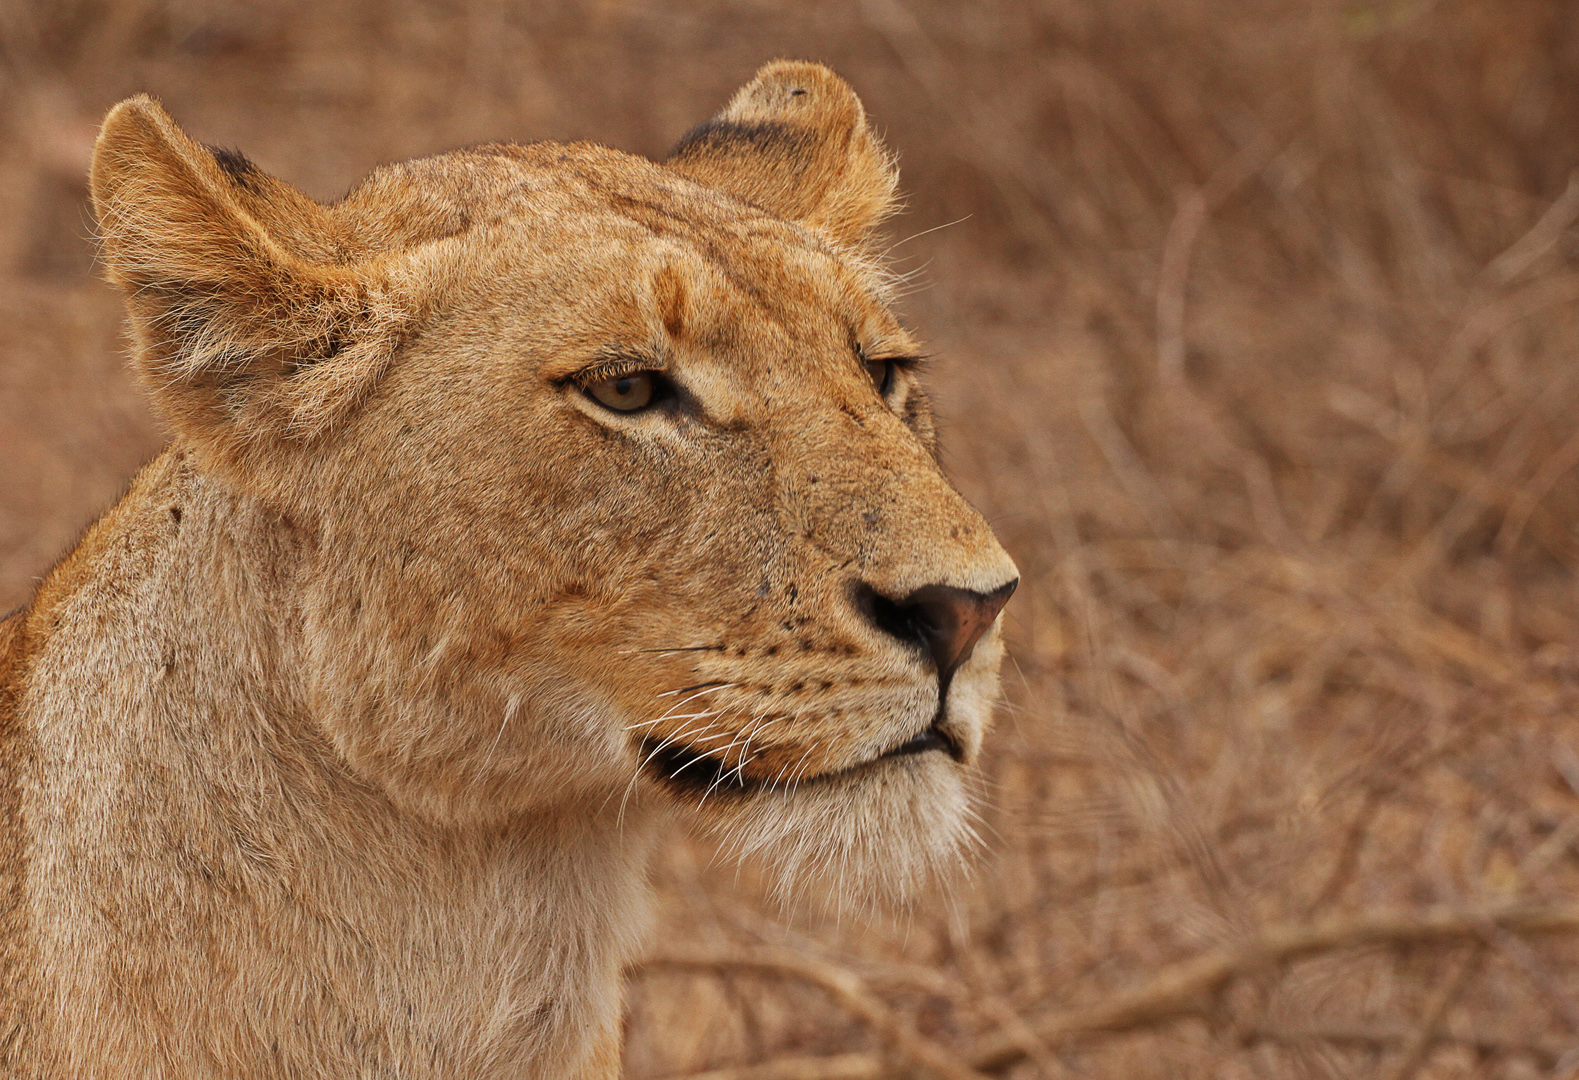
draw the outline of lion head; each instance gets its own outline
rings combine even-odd
[[[456,825],[526,823],[550,804],[679,804],[742,851],[766,853],[789,881],[814,870],[841,879],[851,893],[898,892],[956,854],[969,834],[968,781],[997,691],[999,611],[1017,582],[1014,563],[940,470],[917,342],[897,320],[872,231],[893,206],[896,173],[849,86],[818,64],[771,63],[662,164],[592,144],[486,145],[381,168],[337,203],[322,206],[238,156],[191,142],[149,98],[122,103],[104,124],[91,177],[107,263],[133,312],[136,368],[183,452],[208,481],[270,506],[306,541],[290,566],[301,607],[279,615],[292,636],[297,692],[346,764],[411,812]]]

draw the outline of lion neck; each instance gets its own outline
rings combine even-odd
[[[576,1058],[589,1035],[618,1020],[618,974],[638,935],[649,825],[614,802],[540,805],[527,815],[483,825],[439,824],[403,808],[345,766],[303,700],[299,664],[303,569],[314,555],[313,538],[278,515],[199,476],[170,454],[155,462],[86,544],[97,565],[75,567],[72,591],[52,596],[56,626],[34,663],[28,711],[35,722],[37,780],[27,794],[37,835],[30,880],[38,949],[59,1030],[52,1041],[83,1058],[60,1063],[64,1075],[352,1075],[550,1075]]]

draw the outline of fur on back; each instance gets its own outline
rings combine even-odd
[[[786,891],[813,875],[838,882],[842,901],[900,900],[955,861],[969,840],[969,781],[997,690],[997,612],[1016,574],[988,527],[942,476],[915,342],[894,317],[872,230],[892,207],[895,171],[850,88],[819,65],[775,62],[660,164],[586,143],[484,146],[381,168],[338,204],[321,206],[234,154],[198,146],[149,98],[124,101],[104,121],[91,176],[108,270],[126,296],[137,372],[173,439],[0,632],[0,1072],[29,1080],[129,1077],[612,1077],[618,1074],[619,971],[642,941],[646,859],[660,821],[678,814],[773,868]],[[945,649],[915,597],[968,597],[980,625]],[[611,385],[659,387],[652,404],[626,411],[602,403]]]

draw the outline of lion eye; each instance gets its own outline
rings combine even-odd
[[[892,387],[894,363],[890,360],[865,358],[864,366],[879,394],[886,397]]]
[[[659,379],[655,372],[642,371],[608,378],[588,384],[584,391],[601,405],[618,412],[633,412],[648,407],[658,395]]]

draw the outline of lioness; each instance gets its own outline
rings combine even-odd
[[[653,821],[678,805],[742,850],[763,852],[788,882],[814,873],[854,894],[901,891],[955,855],[968,831],[966,784],[997,688],[997,614],[1017,581],[1013,563],[939,470],[915,342],[893,317],[871,230],[891,207],[896,174],[853,92],[823,66],[775,62],[658,164],[592,144],[489,145],[382,168],[337,204],[322,206],[234,154],[196,145],[146,96],[122,102],[104,120],[90,175],[106,263],[129,308],[136,369],[174,439],[0,631],[0,1065],[25,1080],[221,1077],[616,1077],[621,968],[640,940]]]

